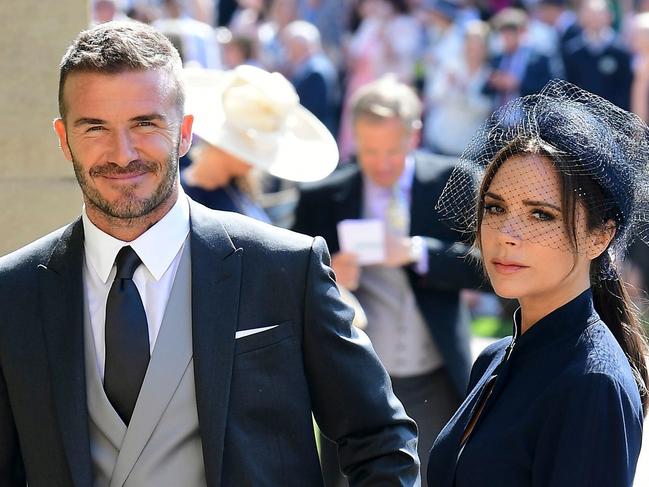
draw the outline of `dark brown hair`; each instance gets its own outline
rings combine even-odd
[[[73,72],[90,72],[108,74],[115,74],[127,71],[141,71],[155,69],[160,69],[169,73],[175,93],[175,103],[179,113],[183,114],[184,92],[180,78],[182,63],[178,52],[165,36],[151,27],[140,22],[109,22],[81,32],[69,47],[61,60],[59,81],[58,100],[60,117],[65,118],[66,112],[64,97],[64,87],[66,79]]]
[[[529,155],[545,157],[552,162],[559,176],[562,201],[561,211],[565,229],[575,251],[579,250],[575,216],[579,203],[585,209],[587,230],[592,231],[605,228],[619,218],[615,205],[606,196],[601,187],[588,175],[568,170],[568,156],[544,141],[536,138],[520,137],[515,139],[497,153],[485,171],[485,175],[481,184],[477,203],[476,234],[475,246],[480,247],[480,230],[484,209],[484,197],[500,167],[512,157]],[[608,251],[605,251],[590,263],[590,281],[595,309],[616,339],[624,352],[630,364],[641,396],[644,414],[649,413],[649,374],[646,362],[649,346],[635,308],[629,297],[623,282],[612,267]]]

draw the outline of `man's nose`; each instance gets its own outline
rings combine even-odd
[[[131,135],[128,130],[123,130],[119,131],[116,131],[113,138],[110,157],[110,161],[121,166],[126,166],[132,161],[138,159],[138,153]]]

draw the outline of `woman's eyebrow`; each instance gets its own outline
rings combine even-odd
[[[557,211],[557,212],[561,212],[561,208],[556,205],[548,202],[535,200],[523,200],[523,203],[527,206],[541,206],[551,208]]]
[[[489,197],[503,202],[504,198],[497,194],[491,192],[487,192],[483,195],[486,197]]]

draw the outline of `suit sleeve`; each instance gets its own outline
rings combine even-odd
[[[323,434],[337,444],[341,468],[353,487],[382,485],[405,486],[419,485],[419,468],[416,425],[406,414],[401,404],[393,393],[388,375],[380,363],[366,335],[350,326],[354,312],[341,301],[329,263],[329,255],[323,240],[317,237],[313,242],[309,260],[305,296],[304,337],[303,341],[305,366],[308,378],[314,416]]]
[[[328,108],[327,88],[324,78],[318,73],[312,73],[303,81],[300,92],[300,103],[321,121],[325,119]]]
[[[0,367],[0,485],[4,487],[22,487],[26,486],[24,467],[19,447],[17,433],[9,400],[6,382]]]
[[[580,383],[572,386],[564,393],[565,401],[559,401],[553,411],[548,411],[536,447],[532,475],[532,485],[548,487],[623,487],[632,485],[642,437],[642,413],[634,408],[625,390],[610,376],[593,372],[581,378]]]
[[[549,57],[537,53],[533,53],[520,86],[520,96],[525,96],[538,93],[544,87],[546,83],[550,81],[553,75]]]

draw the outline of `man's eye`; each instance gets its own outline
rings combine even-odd
[[[86,132],[94,132],[104,130],[104,127],[102,126],[89,126],[91,127],[87,128]]]

